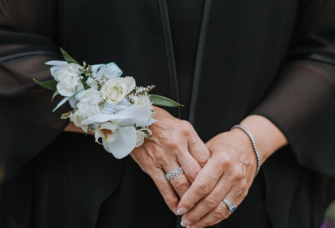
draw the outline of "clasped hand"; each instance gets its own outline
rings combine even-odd
[[[204,227],[216,224],[226,218],[231,214],[227,206],[222,200],[225,198],[230,202],[238,206],[246,196],[254,178],[256,167],[256,158],[251,144],[248,137],[241,130],[237,129],[224,133],[218,135],[205,144],[201,140],[193,128],[188,122],[177,119],[172,116],[164,110],[155,107],[156,114],[155,119],[160,120],[149,128],[153,131],[152,139],[148,140],[140,147],[134,150],[131,155],[141,168],[145,172],[152,178],[162,195],[169,208],[176,214],[183,214],[182,221],[182,225],[192,228]],[[174,178],[169,182],[164,175],[182,166],[185,175],[180,175]],[[175,192],[180,196],[180,202],[175,193]]]

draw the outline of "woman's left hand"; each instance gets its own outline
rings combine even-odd
[[[190,188],[183,196],[178,206],[180,214],[185,214],[182,219],[183,225],[192,228],[198,228],[213,225],[227,218],[231,213],[226,205],[222,200],[225,198],[232,204],[238,207],[246,196],[255,176],[257,165],[257,159],[249,137],[240,129],[236,128],[232,130],[218,135],[205,144],[211,153],[211,157],[203,168],[198,174]],[[261,164],[278,149],[288,144],[287,140],[283,133],[270,121],[263,116],[251,115],[244,119],[240,124],[250,131],[255,139],[261,160]]]
[[[252,145],[248,136],[241,129],[234,129],[229,132],[223,133],[218,135],[205,144],[211,153],[211,157],[205,166],[198,174],[194,182],[182,198],[179,204],[179,212],[184,215],[182,219],[182,225],[192,228],[197,228],[209,226],[216,224],[222,220],[226,219],[231,213],[228,209],[227,205],[222,201],[225,197],[231,203],[237,206],[241,203],[246,196],[255,176],[257,161]]]

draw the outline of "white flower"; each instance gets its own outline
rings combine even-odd
[[[136,140],[136,145],[135,147],[137,148],[141,146],[144,142],[145,137],[145,133],[142,131],[140,130],[136,132],[137,139]]]
[[[82,114],[80,110],[77,110],[76,112],[70,115],[70,120],[74,123],[76,127],[83,128],[81,129],[85,132],[87,132],[88,128],[88,125],[83,125],[82,122],[83,121],[87,118],[86,116]]]
[[[152,104],[149,97],[147,96],[149,95],[142,95],[138,96],[138,99],[136,99],[135,104],[135,105],[144,107],[150,110],[153,108],[152,105]]]
[[[74,95],[77,91],[79,91],[84,88],[83,87],[82,83],[80,80],[79,76],[81,72],[79,71],[80,65],[73,63],[69,63],[71,64],[67,64],[60,69],[58,71],[54,72],[54,77],[57,82],[58,82],[57,87],[57,91],[63,96],[69,97]]]
[[[77,105],[78,108],[84,116],[88,117],[97,114],[101,112],[101,110],[99,104],[101,102],[104,100],[101,92],[91,88],[82,92],[79,92],[78,95],[82,98],[80,101]]]
[[[104,86],[102,86],[101,90],[103,98],[109,103],[112,104],[116,104],[124,100],[125,96],[134,89],[136,85],[133,77],[127,77],[123,78],[115,78],[110,80],[106,82]]]
[[[93,124],[99,124],[99,125],[95,133],[96,142],[100,138],[102,138],[102,142],[105,150],[113,154],[116,158],[120,159],[126,156],[135,148],[137,140],[136,128],[133,126],[143,126],[149,121],[151,113],[148,109],[138,106],[132,106],[127,108],[115,115],[104,114],[102,113],[92,116],[83,121],[80,123],[84,125]]]

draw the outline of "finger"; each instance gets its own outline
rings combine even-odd
[[[203,216],[207,214],[219,205],[222,200],[227,194],[231,190],[232,186],[233,183],[227,182],[227,177],[223,176],[210,194],[205,197],[183,216],[182,220],[184,225],[188,226],[200,220]]]
[[[236,207],[239,206],[246,196],[247,196],[248,192],[248,188],[244,182],[240,183],[240,184],[233,187],[224,198],[228,200],[231,204],[235,205]],[[233,212],[230,212],[229,208],[227,205],[228,210],[227,214],[228,216]]]
[[[227,148],[220,153],[214,153],[202,170],[199,173],[189,189],[182,198],[178,206],[179,211],[183,214],[192,209],[201,199],[209,194],[214,188],[218,182],[222,175],[224,170],[226,170],[225,173],[226,178],[231,182],[233,182],[237,179],[241,178],[242,176],[240,171],[234,169],[242,167],[235,164],[240,164],[238,161],[238,157],[235,152],[232,148]]]
[[[181,198],[184,194],[189,188],[190,187],[190,183],[187,178],[184,174],[180,174],[177,176],[173,177],[172,181],[171,179],[170,182],[170,183],[179,196]],[[176,171],[181,167],[178,163],[174,161],[175,162],[170,161],[172,162],[168,162],[168,164],[163,165],[163,168],[166,173],[170,173],[171,172]]]
[[[199,228],[203,227],[210,226],[214,225],[227,218],[230,214],[226,204],[222,201],[221,201],[217,207],[209,213],[202,218],[197,222],[188,227],[191,228]]]
[[[203,167],[204,167],[211,155],[207,147],[204,143],[200,138],[192,126],[191,125],[192,129],[191,133],[192,132],[189,136],[188,146],[190,154],[192,155],[202,168]]]
[[[188,152],[178,153],[177,154],[177,160],[183,169],[184,173],[191,184],[192,183],[193,183],[197,175],[201,169],[200,165],[199,164],[191,154],[187,151]]]
[[[232,213],[231,211],[230,213],[229,207],[222,200],[217,207],[203,217],[198,221],[188,227],[191,228],[197,228],[209,226],[216,224],[223,220],[228,218]],[[225,198],[231,203],[235,205],[235,206],[239,206],[243,200],[246,196],[248,192],[247,190],[241,193],[238,197],[234,199],[229,197],[233,196],[233,198],[236,194],[234,193],[239,191],[235,191],[232,189]]]
[[[184,225],[189,225],[193,224],[197,227],[209,226],[210,225],[215,224],[229,217],[232,212],[230,210],[227,204],[223,202],[223,199],[227,199],[230,203],[236,206],[237,208],[246,196],[248,192],[248,185],[246,179],[242,178],[243,179],[237,179],[233,180],[233,185],[230,190],[226,191],[226,193],[223,198],[222,195],[218,194],[217,193],[218,197],[215,197],[216,203],[221,197],[221,199],[217,206],[198,221],[190,220],[185,216],[189,216],[187,213],[182,219]],[[221,181],[209,196],[220,190]],[[222,178],[222,184],[225,185],[229,182],[227,174],[226,178]],[[226,207],[226,213],[220,205],[222,202]],[[206,196],[199,204],[203,201],[206,202]],[[235,168],[236,172],[238,172],[238,168]],[[211,200],[215,198],[210,198]],[[190,212],[194,211],[192,209]],[[198,206],[197,205],[194,209]],[[235,166],[238,167],[238,165]]]
[[[166,178],[164,171],[158,168],[156,168],[156,169],[150,172],[148,172],[149,176],[152,178],[158,189],[162,195],[166,203],[172,212],[173,211],[176,215],[177,211],[177,207],[179,202],[179,200],[171,185],[167,179]]]
[[[189,189],[182,198],[178,206],[179,212],[183,214],[190,210],[194,207],[196,203],[206,196],[212,191],[219,180],[223,172],[223,168],[218,160],[214,158],[210,158],[204,168],[200,171]]]

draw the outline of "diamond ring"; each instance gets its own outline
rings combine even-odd
[[[227,199],[223,199],[223,201],[228,207],[230,212],[232,213],[236,210],[236,206],[235,205],[230,203]]]
[[[182,167],[178,168],[180,169],[175,169],[174,171],[170,172],[167,174],[166,175],[167,180],[170,181],[175,177],[177,177],[179,175],[184,173]]]

